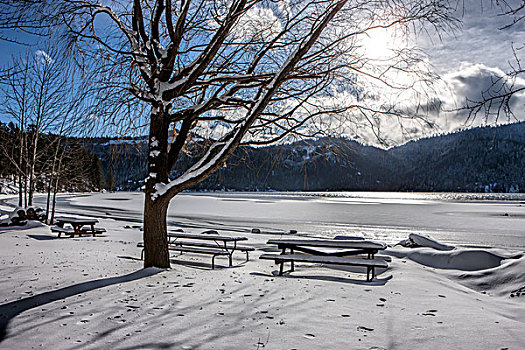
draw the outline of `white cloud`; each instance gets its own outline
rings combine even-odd
[[[525,21],[518,22],[515,26],[505,29],[501,29],[512,21],[511,16],[501,16],[503,9],[497,6],[496,2],[485,0],[464,0],[454,15],[462,21],[461,29],[452,33],[444,33],[442,41],[438,38],[421,35],[418,39],[418,44],[426,50],[433,64],[439,73],[444,74],[459,68],[464,61],[471,62],[475,64],[480,63],[490,67],[495,67],[505,70],[509,69],[509,63],[513,58],[512,44],[522,47],[525,43],[523,34],[525,30]],[[525,49],[518,54],[525,55]],[[511,0],[508,2],[516,2],[515,0]],[[505,4],[501,1],[500,6]]]
[[[35,55],[40,62],[44,64],[50,64],[54,62],[54,60],[43,50],[36,50]]]
[[[239,18],[238,22],[232,30],[232,34],[237,38],[242,40],[251,39],[262,40],[267,41],[279,33],[282,29],[281,23],[270,8],[265,8],[258,6],[254,6],[247,11],[243,16]]]
[[[525,80],[518,77],[509,77],[502,69],[495,67],[490,67],[483,64],[474,64],[462,63],[459,69],[445,74],[443,78],[450,88],[450,92],[449,96],[442,96],[447,105],[445,108],[450,109],[457,107],[471,106],[475,103],[485,100],[490,97],[499,96],[517,88],[525,86]],[[498,117],[498,108],[500,108],[502,101],[501,99],[496,99],[491,107],[480,111],[474,120],[469,120],[469,124],[476,125],[488,123],[502,122],[520,120],[525,120],[525,115],[523,106],[525,105],[525,94],[515,94],[511,99],[509,105],[516,119],[505,119],[501,110]],[[462,119],[466,119],[466,113],[456,113],[455,118],[459,123]]]

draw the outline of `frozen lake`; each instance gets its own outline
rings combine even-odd
[[[244,193],[185,193],[178,196],[171,203],[168,221],[170,228],[183,227],[205,229],[221,228],[236,231],[248,231],[254,228],[278,234],[295,230],[302,234],[332,237],[339,234],[362,235],[371,239],[378,239],[393,243],[405,238],[412,232],[428,234],[443,242],[454,244],[525,249],[525,194],[469,194],[423,193],[353,192],[308,193]],[[61,214],[70,213],[120,218],[139,225],[142,220],[143,193],[116,192],[112,193],[65,195],[59,199],[58,208]],[[37,204],[42,205],[40,197]]]

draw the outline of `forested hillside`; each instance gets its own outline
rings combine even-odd
[[[443,191],[502,192],[525,190],[525,123],[517,123],[503,126],[476,128],[456,133],[418,140],[387,150],[362,145],[354,141],[342,138],[300,141],[292,144],[256,148],[246,147],[238,149],[225,165],[208,179],[197,186],[197,190],[361,190]],[[91,151],[99,155],[106,172],[115,188],[131,190],[139,188],[142,180],[146,177],[145,146],[144,139],[114,140],[92,140]],[[198,155],[199,147],[197,142],[195,148],[187,153],[179,162],[173,172],[174,176],[193,163],[193,157]]]
[[[494,192],[525,191],[525,123],[517,123],[503,126],[476,128],[456,133],[417,140],[386,150],[362,145],[357,142],[343,138],[306,140],[290,144],[257,148],[247,147],[239,148],[222,168],[205,181],[197,186],[195,190],[237,190],[241,191],[288,190],[358,190],[409,191],[443,191]],[[60,141],[60,151],[64,152],[59,179],[59,190],[98,190],[104,188],[112,190],[138,190],[143,184],[143,180],[147,175],[145,138],[112,139],[108,138],[78,139],[68,138]],[[16,129],[2,124],[0,144],[5,153],[9,151],[16,155],[12,160],[4,156],[0,158],[0,176],[17,182],[16,157],[17,139]],[[45,135],[41,138],[36,166],[37,190],[45,189],[57,140],[51,135]],[[173,177],[192,164],[200,152],[200,142],[195,142],[194,148],[187,151],[172,172]]]
[[[497,127],[488,127],[472,129],[467,131],[409,142],[402,146],[391,149],[389,153],[400,166],[396,172],[402,176],[400,190],[443,191],[461,191],[478,192],[483,191],[506,192],[520,190],[525,192],[525,123],[518,123]]]

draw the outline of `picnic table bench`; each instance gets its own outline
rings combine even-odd
[[[246,261],[249,261],[249,251],[255,251],[253,247],[240,246],[236,243],[239,241],[247,240],[247,237],[236,236],[225,236],[217,234],[198,234],[176,233],[168,233],[168,249],[172,251],[177,251],[181,253],[192,253],[212,255],[212,270],[215,266],[215,257],[220,256],[227,256],[229,261],[229,266],[233,266],[233,254],[236,250],[246,253]],[[139,242],[138,247],[144,247],[143,242]],[[143,259],[144,249],[142,249],[141,255],[141,259]]]
[[[60,218],[56,218],[55,222],[56,226],[52,226],[51,229],[52,232],[57,232],[59,238],[63,234],[69,235],[71,238],[78,234],[79,238],[82,234],[91,234],[94,238],[96,234],[100,234],[107,231],[105,229],[100,227],[96,228],[95,226],[98,221],[97,219],[70,218],[62,217]],[[71,228],[65,227],[67,225],[71,226]]]
[[[275,245],[282,250],[280,254],[262,254],[259,259],[274,260],[276,264],[280,264],[279,276],[283,274],[284,263],[288,261],[291,265],[291,271],[295,270],[294,262],[299,262],[329,264],[355,266],[362,266],[367,268],[367,282],[375,278],[375,268],[387,268],[388,264],[383,257],[376,258],[374,257],[377,252],[386,248],[386,244],[379,242],[368,241],[364,240],[300,239],[281,239],[279,240],[269,240],[267,244]],[[302,253],[297,255],[295,251]],[[290,253],[285,252],[288,249]],[[318,250],[322,248],[325,250]]]

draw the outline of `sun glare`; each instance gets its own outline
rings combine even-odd
[[[361,39],[361,46],[365,56],[370,59],[379,59],[377,60],[387,59],[393,55],[393,50],[406,46],[406,44],[401,33],[398,33],[394,28],[376,28],[368,31]]]

